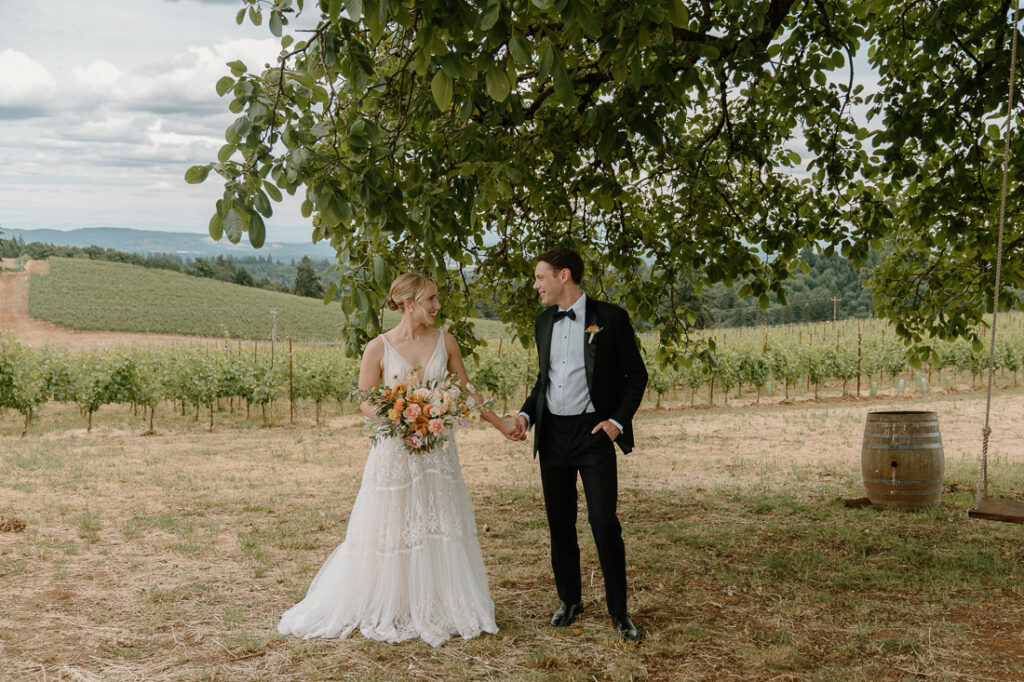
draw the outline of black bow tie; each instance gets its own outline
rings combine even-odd
[[[563,317],[567,317],[571,320],[575,321],[576,317],[575,311],[571,309],[567,310],[559,310],[554,313],[554,321],[556,322],[563,318]]]

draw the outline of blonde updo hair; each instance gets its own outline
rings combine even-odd
[[[417,273],[404,273],[394,280],[390,288],[386,301],[388,308],[394,311],[403,311],[405,301],[417,302],[426,298],[431,286],[437,287],[430,277]]]

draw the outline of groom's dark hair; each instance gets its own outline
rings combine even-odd
[[[584,264],[582,258],[575,250],[562,247],[557,247],[549,250],[538,256],[537,260],[547,263],[557,272],[563,269],[569,269],[573,282],[579,285],[582,283],[584,268]]]

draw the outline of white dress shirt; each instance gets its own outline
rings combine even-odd
[[[572,310],[575,314],[575,319],[563,317],[554,323],[551,336],[549,357],[548,380],[546,391],[546,409],[554,415],[569,416],[595,412],[587,381],[584,352],[587,296],[583,293],[567,310]],[[621,433],[622,427],[615,419],[608,419]],[[529,416],[524,413],[519,413],[525,417],[529,423]]]
[[[564,317],[554,323],[551,336],[547,392],[546,401],[547,408],[552,414],[567,416],[576,415],[594,411],[587,382],[584,353],[584,335],[586,311],[586,295],[582,294],[568,309],[574,311],[575,319]]]

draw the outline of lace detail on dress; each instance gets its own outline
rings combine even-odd
[[[431,451],[416,455],[409,454],[398,439],[384,439],[371,448],[344,542],[330,555],[314,579],[304,599],[283,615],[278,627],[280,633],[308,637],[345,637],[357,628],[368,638],[394,642],[419,637],[436,647],[456,633],[467,640],[484,632],[497,633],[471,502],[461,471],[455,438]],[[412,367],[385,339],[384,378],[389,382],[405,376]],[[422,374],[426,380],[441,380],[447,375],[447,355],[442,335]]]

